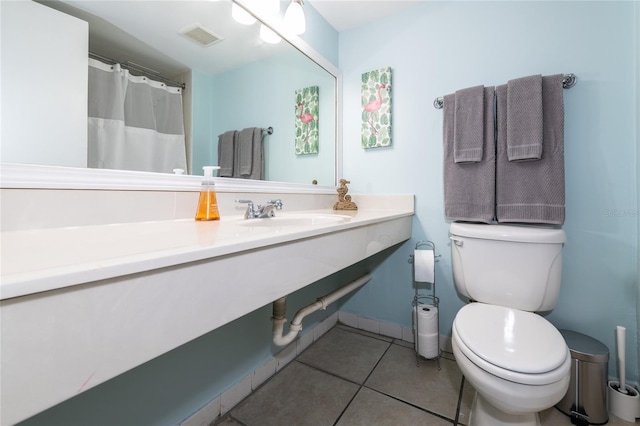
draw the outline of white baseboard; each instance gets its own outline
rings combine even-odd
[[[351,313],[340,311],[338,314],[338,321],[342,324],[354,328],[397,339],[400,339],[406,342],[414,343],[414,332],[412,327],[406,327],[395,324],[364,317]],[[447,336],[440,335],[439,338],[440,347],[442,351],[452,353],[451,338]]]

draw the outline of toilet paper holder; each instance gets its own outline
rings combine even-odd
[[[442,354],[439,341],[439,299],[436,295],[436,275],[434,270],[433,277],[433,281],[428,292],[423,292],[420,285],[415,280],[415,269],[412,276],[415,292],[412,304],[412,311],[414,330],[414,352],[416,356],[416,365],[419,366],[421,357],[428,360],[436,360],[438,369],[440,371],[440,364],[439,359]],[[433,347],[421,348],[420,342],[424,340],[421,336],[419,325],[421,321],[419,319],[418,307],[424,304],[430,305],[436,310],[435,321],[436,321],[435,328],[436,332],[435,341],[435,352]],[[415,246],[415,250],[432,250],[434,254],[433,262],[437,262],[441,255],[437,254],[435,244],[431,241],[426,240],[417,242]],[[408,262],[415,268],[415,255],[410,253]]]
[[[435,245],[433,242],[429,241],[419,241],[415,246],[415,250],[429,249],[434,251],[434,261],[438,263],[438,260],[442,256],[438,254],[435,254]],[[414,254],[410,254],[409,257],[408,262],[411,264],[415,263],[414,262]]]

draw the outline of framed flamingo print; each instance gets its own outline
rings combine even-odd
[[[366,149],[371,148],[391,146],[391,81],[392,71],[389,67],[362,73],[361,100],[362,115],[361,136],[361,146]]]
[[[295,90],[295,151],[296,155],[300,155],[317,154],[319,150],[319,133],[318,129],[319,111],[319,90],[318,86],[311,86],[306,88]]]

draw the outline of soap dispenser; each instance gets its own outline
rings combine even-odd
[[[215,185],[213,177],[213,169],[217,169],[221,168],[217,166],[203,166],[204,175],[201,187],[198,206],[195,220],[204,221],[219,220],[220,218],[215,190]]]

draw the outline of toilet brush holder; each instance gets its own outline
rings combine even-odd
[[[640,417],[640,393],[634,388],[625,384],[626,394],[620,390],[620,381],[608,381],[608,390],[609,412],[622,419],[634,423],[636,418]]]

